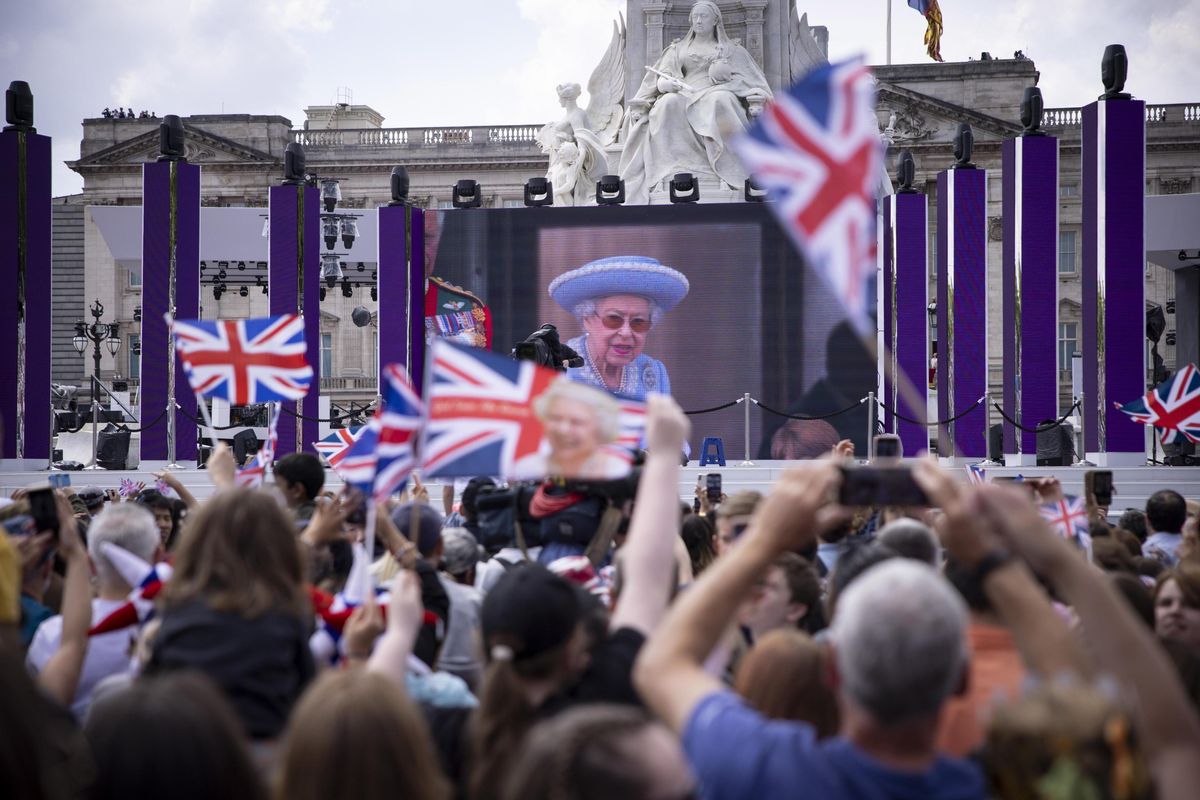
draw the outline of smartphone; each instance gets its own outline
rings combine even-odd
[[[706,493],[707,499],[710,504],[715,504],[720,502],[722,491],[722,479],[720,473],[709,473],[706,477]]]
[[[48,477],[50,485],[54,488],[63,488],[71,486],[71,476],[69,472],[51,472]]]
[[[30,506],[30,512],[34,522],[35,530],[39,532],[57,532],[59,528],[59,521],[57,505],[53,487],[48,484],[44,484],[29,489],[27,496]]]
[[[1107,507],[1111,505],[1113,496],[1113,475],[1111,471],[1105,470],[1094,470],[1087,473],[1085,477],[1090,477],[1090,490],[1097,506]]]
[[[898,461],[902,456],[902,444],[900,439],[897,435],[891,434],[881,434],[874,437],[874,451],[876,460],[889,460]]]
[[[850,507],[885,506],[919,507],[930,505],[923,489],[914,480],[910,469],[906,467],[843,467],[841,468],[843,479],[839,494],[839,504]]]

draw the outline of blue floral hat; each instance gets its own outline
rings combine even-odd
[[[680,272],[664,265],[655,259],[642,256],[615,256],[594,261],[557,277],[549,285],[549,294],[563,308],[572,312],[583,301],[621,294],[629,294],[649,298],[665,312],[671,310],[685,298],[690,288],[689,280]]]

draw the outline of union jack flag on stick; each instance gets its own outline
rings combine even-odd
[[[356,439],[342,455],[335,469],[345,481],[375,500],[383,500],[403,487],[415,464],[414,441],[422,423],[423,403],[413,388],[407,371],[399,365],[391,364],[382,369],[382,403],[370,421],[359,432]]]
[[[1066,495],[1060,500],[1042,505],[1038,508],[1042,517],[1048,521],[1059,535],[1068,540],[1082,545],[1090,538],[1088,515],[1085,500],[1081,497]]]
[[[1169,379],[1141,398],[1123,405],[1115,403],[1116,408],[1129,415],[1137,422],[1154,426],[1164,444],[1176,444],[1186,439],[1194,443],[1200,441],[1200,372],[1195,364],[1188,364]]]
[[[262,445],[260,449],[246,466],[238,469],[235,475],[235,485],[250,488],[260,488],[265,480],[265,473],[273,461],[274,450],[277,444],[277,428],[279,416],[278,404],[273,403],[268,405],[268,412],[270,416],[268,428],[268,438]]]
[[[318,442],[313,443],[313,446],[331,468],[337,468],[353,444],[366,429],[365,424],[351,428],[345,428],[334,431],[328,436]]]
[[[304,320],[295,314],[274,317],[242,320],[175,320],[172,324],[176,347],[193,391],[199,396],[222,398],[235,405],[300,399],[308,393],[313,377],[313,370],[306,360],[307,346],[304,337]]]
[[[766,106],[758,122],[733,144],[744,164],[776,202],[770,205],[783,226],[844,307],[850,319],[863,336],[874,335],[874,323],[870,317],[876,268],[876,200],[882,172],[883,147],[875,113],[875,85],[869,70],[858,60],[816,68]]]

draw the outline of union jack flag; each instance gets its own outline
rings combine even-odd
[[[1126,405],[1114,404],[1116,408],[1131,416],[1136,422],[1154,426],[1164,444],[1176,444],[1186,439],[1194,443],[1200,441],[1200,372],[1195,364],[1188,364],[1169,379],[1144,396]]]
[[[1048,521],[1059,535],[1068,540],[1082,544],[1090,540],[1088,515],[1085,500],[1081,497],[1066,495],[1062,500],[1041,505],[1039,509],[1041,516]]]
[[[534,411],[533,402],[561,377],[559,372],[474,348],[463,347],[440,338],[431,344],[429,367],[427,422],[422,443],[422,466],[429,476],[515,475],[514,468],[521,460],[538,454],[544,446],[544,426]],[[618,443],[640,441],[645,412],[638,402],[620,398]],[[628,472],[629,452],[619,447],[604,448],[604,456],[616,462],[623,458]]]
[[[865,335],[875,330],[871,319],[876,263],[875,212],[882,170],[883,149],[875,113],[875,86],[869,70],[857,60],[816,68],[766,106],[760,119],[733,144],[748,170],[776,201],[770,205],[785,229],[846,310],[851,321]]]
[[[967,470],[969,483],[972,485],[982,485],[986,483],[986,477],[984,469],[976,465],[968,465]]]
[[[331,468],[337,469],[349,449],[366,428],[365,424],[351,428],[344,428],[333,432],[328,436],[318,442],[313,443],[313,446]]]
[[[303,318],[296,315],[284,315],[275,317],[243,320],[175,320],[172,325],[176,346],[193,391],[205,397],[219,397],[235,405],[299,399],[306,395],[313,378],[313,371],[307,362]]]
[[[415,465],[414,440],[422,425],[423,404],[413,387],[406,370],[399,365],[391,364],[382,369],[383,387],[382,403],[367,425],[363,426],[356,439],[345,452],[335,468],[344,481],[377,500],[382,500],[402,488]]]
[[[99,635],[139,624],[147,620],[154,613],[154,600],[172,575],[173,569],[168,563],[149,564],[134,554],[110,542],[101,542],[100,547],[101,553],[128,584],[133,587],[126,602],[94,625],[88,632],[89,636]]]
[[[278,411],[275,403],[269,406],[270,417],[268,431],[268,437],[254,457],[243,467],[238,469],[235,475],[235,484],[247,488],[260,488],[264,482],[266,470],[273,461],[274,450],[277,443],[277,437]]]

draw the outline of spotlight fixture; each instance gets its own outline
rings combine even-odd
[[[598,205],[622,205],[625,200],[625,182],[617,175],[604,175],[596,183],[596,200]]]
[[[545,206],[553,205],[553,193],[552,182],[543,177],[535,177],[527,180],[524,185],[524,203],[526,207]]]
[[[898,158],[897,167],[897,181],[898,185],[897,194],[914,194],[918,192],[913,186],[913,182],[915,178],[915,162],[912,153],[907,150],[902,150]]]
[[[347,216],[341,220],[340,229],[343,246],[347,249],[351,248],[358,234],[358,230],[356,220]]]
[[[239,290],[239,296],[244,298],[249,296],[249,289],[247,285],[242,285]]]
[[[1128,72],[1128,60],[1125,48],[1122,44],[1107,45],[1102,58],[1102,80],[1106,92],[1098,98],[1102,100],[1127,100],[1131,98],[1130,94],[1123,92]]]
[[[244,261],[240,261],[237,263],[237,267],[238,271],[245,271],[246,269],[246,264]]]
[[[257,268],[265,270],[268,266],[268,262],[264,261],[257,261]]]
[[[341,285],[341,292],[343,297],[348,298],[353,297],[353,289],[348,278],[344,278]]]
[[[33,128],[34,115],[33,95],[27,81],[14,80],[10,84],[5,96],[6,104],[6,120],[9,124],[2,130],[7,131],[35,133],[37,129]]]
[[[142,319],[142,306],[138,304],[135,308],[133,316],[134,322],[140,323]],[[1168,307],[1173,314],[1173,301],[1169,301]]]
[[[1040,88],[1034,86],[1025,88],[1020,106],[1021,120],[1023,127],[1020,136],[1041,136],[1046,135],[1040,129],[1043,121],[1044,111],[1044,102]]]
[[[392,171],[390,180],[391,200],[388,205],[391,206],[397,206],[404,205],[407,200],[410,188],[410,179],[406,168],[402,166],[395,166]]]
[[[219,301],[221,297],[225,290],[224,284],[219,283],[213,286],[213,291],[214,299]]]
[[[334,288],[337,281],[342,280],[344,276],[337,258],[335,255],[327,254],[322,256],[322,276],[328,288]]]
[[[954,169],[974,169],[976,165],[971,160],[973,149],[973,132],[969,123],[963,122],[959,124],[954,141],[954,155],[956,160],[952,167]]]
[[[759,185],[752,177],[748,177],[745,182],[744,187],[744,198],[746,202],[764,202],[767,198],[767,190]]]
[[[699,189],[698,182],[692,173],[676,173],[672,179],[669,186],[670,202],[675,203],[690,203],[699,201]]]
[[[365,266],[364,262],[359,261],[356,266],[357,271],[361,273],[365,271]]]
[[[371,300],[377,302],[378,300],[378,292],[377,287],[373,285],[370,289],[370,296]]]
[[[157,160],[161,162],[186,161],[185,155],[184,132],[182,121],[179,116],[170,114],[165,116],[159,126],[159,139],[160,155]]]
[[[1176,308],[1176,301],[1173,299],[1168,299],[1165,303],[1165,310],[1167,314],[1175,314]]]
[[[324,242],[326,249],[333,250],[336,245],[339,232],[339,226],[336,219],[325,219],[322,224],[322,229]]]
[[[261,288],[262,294],[267,295],[268,293],[268,286],[261,278],[256,280],[256,286]]]
[[[218,279],[223,280],[227,278],[227,273],[225,269],[221,268],[218,272]]]
[[[339,183],[336,179],[322,179],[321,195],[326,213],[332,213],[335,209],[337,205],[342,199]]]
[[[286,145],[284,156],[284,172],[283,185],[303,185],[305,178],[306,159],[303,147],[297,142],[291,142]],[[267,229],[264,225],[264,236],[267,235]]]
[[[327,291],[325,287],[320,287],[319,292],[319,298],[321,302],[325,301]]]
[[[200,261],[200,272],[205,272],[207,268],[207,262],[203,261]]]
[[[454,208],[460,209],[476,207],[480,207],[482,203],[482,193],[480,184],[476,181],[470,179],[458,180],[452,189],[452,204]]]
[[[221,270],[225,270],[229,268],[231,262],[225,261],[219,261],[218,265]]]

